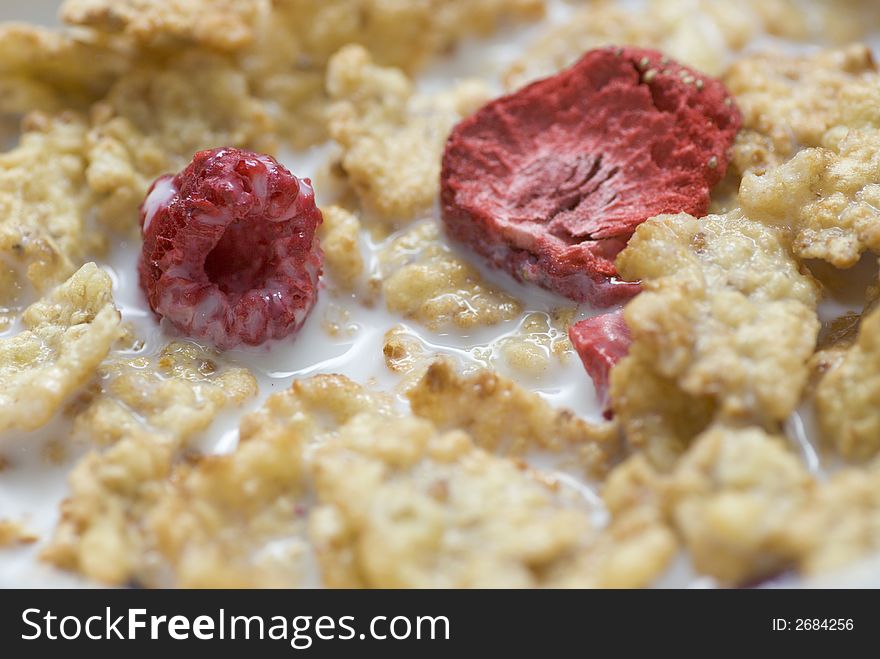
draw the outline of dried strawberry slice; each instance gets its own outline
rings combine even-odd
[[[155,181],[141,207],[143,246],[139,267],[140,281],[153,311],[169,320],[180,331],[196,339],[207,341],[224,350],[243,344],[255,345],[297,332],[315,303],[323,256],[314,232],[322,220],[309,179],[299,179],[271,157],[228,147],[196,153],[192,162],[176,176],[164,176]]]
[[[610,374],[614,365],[627,355],[632,341],[630,333],[623,317],[622,310],[597,316],[576,323],[569,330],[569,337],[585,368],[593,381],[597,396],[606,417],[611,418],[609,394]]]
[[[490,103],[455,127],[446,145],[441,176],[442,215],[449,233],[518,279],[533,282],[576,300],[604,306],[626,299],[638,291],[637,285],[618,281],[613,261],[639,224],[656,214],[685,212],[699,217],[708,210],[710,188],[723,177],[728,163],[728,153],[742,120],[723,84],[674,62],[657,51],[634,48],[606,48],[588,52],[571,68]]]

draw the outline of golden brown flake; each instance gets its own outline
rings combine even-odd
[[[10,547],[14,545],[29,544],[36,542],[40,537],[31,532],[20,522],[7,519],[0,519],[0,548]]]
[[[794,556],[788,536],[788,525],[792,516],[804,507],[812,491],[813,479],[795,455],[788,450],[782,438],[771,436],[758,428],[733,429],[714,427],[699,437],[680,462],[665,489],[666,505],[698,572],[713,576],[724,584],[743,584],[776,575],[793,565]]]
[[[865,317],[858,332],[858,338],[855,344],[847,350],[837,362],[828,365],[830,369],[818,384],[815,397],[817,415],[823,434],[843,456],[851,459],[864,460],[876,455],[880,448],[880,367],[880,310],[874,310]]]
[[[384,280],[382,288],[389,311],[413,318],[434,330],[451,324],[461,328],[493,325],[516,317],[521,311],[521,304],[508,294],[485,281],[476,269],[457,256],[441,241],[437,224],[432,222],[422,222],[393,238],[379,257]]]
[[[812,574],[830,571],[874,554],[880,549],[880,463],[875,462],[863,469],[848,468],[837,473],[819,487],[810,501],[791,522],[790,541],[798,555],[801,572]]]
[[[162,576],[160,571],[148,584],[157,585],[163,581],[177,587],[297,587],[306,583],[311,549],[305,537],[307,507],[302,503],[304,490],[302,453],[305,436],[294,432],[277,433],[258,431],[252,434],[243,432],[237,449],[229,455],[207,457],[193,466],[183,465],[175,469],[162,496],[143,514],[150,534],[155,540],[155,550],[171,575]],[[149,558],[146,553],[140,559],[148,565]]]
[[[198,51],[183,53],[170,64],[148,64],[132,70],[117,80],[104,100],[94,106],[91,115],[93,127],[88,136],[88,161],[87,179],[90,187],[99,195],[98,219],[112,227],[124,230],[136,226],[138,207],[152,181],[161,174],[180,170],[198,150],[223,146],[231,146],[267,151],[274,147],[274,130],[272,121],[264,105],[250,93],[246,77],[227,58]]]
[[[568,329],[573,321],[576,307],[555,309],[551,313],[533,312],[524,316],[516,332],[498,341],[497,345],[501,355],[507,365],[521,373],[537,376],[562,363],[574,354],[568,335]]]
[[[171,507],[174,495],[185,495],[186,482],[177,483],[172,477],[187,468],[174,465],[182,456],[187,443],[198,433],[207,428],[221,409],[241,404],[256,393],[256,381],[245,369],[220,368],[203,349],[187,343],[170,343],[153,362],[143,358],[113,363],[107,367],[105,388],[74,421],[74,435],[107,448],[90,452],[78,462],[70,476],[70,496],[62,504],[60,521],[52,539],[43,553],[43,559],[98,581],[117,585],[132,581],[158,585],[164,577],[156,572],[152,552],[156,534],[169,531],[162,526],[170,520],[157,521],[155,530],[148,525],[160,501]],[[194,566],[179,580],[182,585],[191,577],[194,586],[203,578]],[[186,520],[193,535],[197,532],[195,520]],[[182,524],[185,518],[178,510],[174,517]]]
[[[349,292],[354,290],[361,282],[365,267],[364,260],[359,243],[360,223],[356,215],[338,206],[332,206],[321,210],[324,220],[319,230],[321,244],[325,257],[325,267],[335,283],[342,291]]]
[[[744,2],[726,3],[709,0],[685,2],[681,0],[652,0],[635,8],[625,8],[614,2],[606,0],[594,0],[576,9],[563,23],[546,29],[508,71],[506,81],[510,87],[518,87],[531,80],[551,74],[572,63],[587,50],[608,45],[628,45],[654,48],[681,62],[712,75],[721,74],[732,54],[764,32],[793,39],[802,39],[811,35],[798,0],[751,0]]]
[[[713,417],[753,422],[773,428],[787,417],[798,403],[808,374],[806,363],[814,349],[819,326],[815,311],[818,291],[811,277],[803,275],[778,235],[763,225],[734,212],[725,216],[710,216],[698,220],[687,215],[659,216],[641,225],[617,261],[618,270],[627,281],[641,280],[645,291],[628,304],[624,313],[634,341],[629,354],[611,373],[612,406],[631,445],[645,447],[658,464],[669,466],[676,455]]]
[[[126,70],[131,65],[131,54],[125,50],[112,48],[98,42],[85,34],[74,34],[22,23],[2,23],[0,27],[0,113],[25,114],[32,111],[57,112],[67,109],[85,110],[106,93],[116,76]]]
[[[760,175],[747,174],[743,179],[740,191],[740,202],[745,212],[754,219],[790,230],[793,236],[793,251],[801,259],[822,259],[839,268],[847,268],[856,264],[864,250],[880,250],[880,120],[876,128],[849,130],[843,127],[832,129],[824,138],[826,147],[803,149],[789,161]],[[880,87],[877,87],[877,102],[880,103]]]
[[[61,19],[70,24],[90,27],[105,33],[125,35],[142,44],[157,47],[180,47],[189,43],[224,50],[238,50],[252,42],[254,35],[254,23],[265,16],[269,8],[269,0],[65,0],[61,8]]]
[[[316,452],[314,472],[320,505],[309,522],[325,584],[340,587],[428,587],[627,586],[647,585],[663,570],[674,552],[674,540],[668,535],[659,541],[646,526],[615,527],[617,541],[606,541],[606,534],[592,532],[587,510],[564,489],[549,487],[538,474],[476,448],[463,431],[437,432],[428,421],[406,418],[389,421],[361,414]]]
[[[32,115],[24,124],[24,132],[17,147],[0,155],[0,259],[15,272],[4,287],[8,291],[25,284],[24,276],[41,292],[63,281],[73,273],[89,252],[101,246],[101,241],[97,234],[88,231],[85,218],[93,198],[85,179],[86,162],[84,154],[86,139],[86,124],[78,115],[64,114],[54,118],[42,115]]]
[[[248,369],[222,366],[215,361],[219,355],[188,342],[171,342],[154,358],[137,357],[133,359],[117,358],[101,367],[101,391],[92,397],[89,405],[76,417],[72,433],[75,438],[101,445],[109,445],[131,434],[148,433],[173,436],[175,445],[180,445],[208,427],[218,413],[227,406],[238,405],[257,394],[257,382]]]
[[[544,0],[429,0],[421,2],[388,2],[384,0],[324,0],[320,3],[309,0],[275,0],[273,19],[283,25],[301,45],[301,51],[318,63],[325,63],[340,49],[349,44],[359,44],[371,52],[378,63],[403,68],[412,71],[422,67],[430,57],[448,52],[462,38],[471,35],[488,35],[504,21],[520,21],[540,18],[543,14]]]
[[[360,46],[350,46],[341,50],[330,62],[327,74],[327,88],[333,103],[329,111],[329,133],[343,148],[342,167],[365,207],[385,223],[406,223],[432,206],[439,188],[440,159],[449,131],[464,116],[488,98],[488,91],[481,83],[470,81],[459,83],[453,90],[429,96],[415,94],[409,80],[400,70],[380,67],[373,63],[368,52]]]
[[[852,45],[844,49],[824,51],[809,56],[791,57],[779,53],[751,55],[736,62],[725,75],[724,82],[735,97],[743,118],[743,128],[733,149],[733,168],[740,173],[753,172],[760,174],[792,157],[801,147],[819,147],[827,130],[843,122],[846,106],[865,107],[871,98],[876,99],[878,79],[876,67],[869,49],[862,45]],[[852,116],[848,118],[850,127],[862,126],[864,121]]]
[[[57,565],[112,585],[132,581],[149,586],[239,586],[300,585],[309,552],[302,535],[307,509],[301,506],[303,455],[308,443],[321,441],[356,414],[369,410],[376,415],[390,412],[390,401],[369,393],[342,376],[319,376],[294,384],[290,390],[270,397],[261,409],[241,419],[239,447],[229,455],[203,458],[192,466],[180,461],[182,446],[193,433],[192,418],[203,416],[195,410],[172,422],[174,403],[164,400],[167,410],[153,409],[149,426],[129,424],[124,435],[102,453],[91,452],[76,466],[71,476],[71,497],[62,504],[62,519],[43,557]],[[200,357],[183,345],[168,349],[161,360],[174,382],[210,393],[203,371]],[[234,383],[228,393],[227,404],[240,403],[243,391]]]
[[[0,431],[12,428],[32,430],[44,425],[63,404],[65,399],[90,378],[119,335],[119,314],[113,303],[110,278],[92,262],[84,266],[67,281],[24,312],[22,319],[24,331],[7,339],[0,340],[0,380],[4,384],[0,393]]]
[[[466,431],[478,446],[494,453],[520,455],[530,450],[543,449],[556,452],[566,450],[584,453],[585,457],[596,459],[614,452],[617,435],[616,427],[611,424],[594,425],[574,415],[570,410],[554,408],[538,395],[530,392],[489,370],[482,370],[464,377],[457,374],[449,362],[439,361],[430,366],[418,385],[406,393],[414,413],[433,422],[440,431],[458,429]]]

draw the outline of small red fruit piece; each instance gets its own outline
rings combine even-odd
[[[441,175],[442,215],[450,234],[520,280],[533,282],[570,298],[606,307],[638,293],[638,285],[619,281],[613,262],[639,224],[656,214],[685,212],[699,217],[708,210],[710,188],[722,178],[728,165],[728,151],[741,124],[740,114],[722,83],[674,62],[655,50],[609,47],[588,52],[569,69],[491,102],[455,127],[446,144]]]
[[[139,267],[140,283],[154,312],[170,321],[178,330],[195,339],[207,341],[224,350],[241,344],[256,345],[297,332],[315,303],[323,256],[314,232],[322,220],[309,179],[299,179],[271,157],[228,147],[196,153],[191,163],[176,176],[163,176],[155,181],[141,207],[140,218],[144,242]]]
[[[623,317],[622,310],[597,316],[578,322],[569,329],[569,337],[585,368],[593,381],[597,396],[607,418],[611,417],[609,394],[610,376],[613,366],[627,355],[632,341],[630,333]]]

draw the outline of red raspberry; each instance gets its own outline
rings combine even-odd
[[[582,320],[569,328],[569,337],[585,368],[593,381],[597,396],[607,418],[611,417],[609,394],[610,374],[614,365],[627,355],[632,341],[630,333],[623,317],[622,310]]]
[[[728,163],[728,153],[742,120],[722,83],[678,64],[656,51],[634,48],[606,48],[588,52],[569,69],[488,104],[455,127],[446,145],[441,176],[442,215],[450,234],[520,280],[530,281],[578,301],[607,306],[636,294],[638,285],[618,281],[613,261],[640,223],[657,214],[686,212],[700,217],[708,210],[710,188],[723,177]]]
[[[242,344],[256,345],[297,332],[315,303],[323,256],[314,232],[322,220],[309,179],[299,179],[269,156],[231,148],[198,152],[191,163],[176,176],[163,176],[155,181],[141,207],[143,246],[139,267],[140,281],[153,311],[169,320],[180,331],[196,339],[207,341],[224,350]]]

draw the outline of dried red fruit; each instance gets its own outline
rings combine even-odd
[[[638,291],[638,285],[617,280],[614,259],[639,224],[656,214],[682,212],[700,216],[708,210],[710,188],[721,179],[728,165],[728,151],[741,124],[741,117],[722,83],[671,61],[657,51],[633,48],[606,48],[588,52],[571,68],[490,103],[455,127],[447,143],[441,177],[442,215],[450,234],[517,278],[533,282],[576,300],[604,306],[626,299]]]
[[[610,374],[614,365],[627,354],[632,341],[630,333],[623,317],[622,310],[597,316],[578,322],[569,329],[569,337],[585,368],[593,381],[597,396],[606,417],[611,418],[609,394]]]
[[[322,220],[309,179],[299,179],[269,156],[231,148],[198,152],[191,163],[176,176],[164,176],[155,181],[141,207],[143,246],[139,267],[141,285],[154,312],[168,319],[176,328],[195,339],[208,341],[224,350],[243,343],[253,345],[290,335],[300,328],[315,303],[323,256],[314,232]]]

